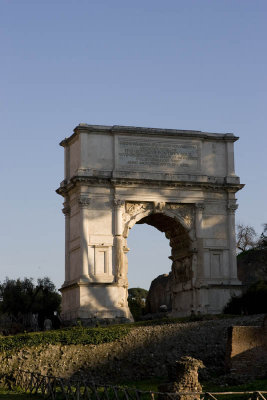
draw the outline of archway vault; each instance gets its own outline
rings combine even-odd
[[[168,291],[168,296],[158,294],[159,298],[155,301],[159,304],[165,304],[163,299],[169,296],[168,307],[170,309],[183,312],[193,308],[193,303],[192,294],[185,301],[190,303],[185,305],[181,295],[184,297],[184,292],[193,290],[197,269],[195,263],[196,261],[194,244],[196,246],[195,221],[195,207],[191,204],[184,204],[157,202],[126,202],[123,208],[123,233],[124,239],[123,248],[125,248],[123,261],[124,267],[120,268],[120,272],[124,269],[127,275],[127,257],[128,249],[126,240],[130,229],[136,224],[147,224],[152,226],[164,233],[169,242],[171,249],[171,256],[169,257],[172,261],[171,271],[168,275],[168,281],[163,290]],[[124,282],[127,287],[128,282],[125,274]],[[179,297],[176,293],[180,293]]]
[[[242,186],[234,170],[234,143],[238,138],[233,135],[191,131],[113,126],[98,126],[82,124],[75,128],[73,134],[61,142],[65,152],[65,176],[57,192],[64,197],[65,233],[65,279],[62,289],[62,319],[67,320],[83,319],[92,323],[96,319],[131,319],[127,301],[127,239],[130,229],[136,224],[147,223],[164,232],[170,243],[171,250],[172,270],[170,274],[170,288],[173,316],[184,316],[193,313],[219,313],[232,295],[240,293],[240,283],[237,278],[235,247],[235,211],[237,207],[235,194]]]

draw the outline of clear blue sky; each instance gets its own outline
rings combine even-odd
[[[1,47],[0,88],[1,141],[0,154],[1,185],[0,208],[0,282],[6,277],[35,277],[49,275],[59,288],[64,279],[64,217],[61,211],[62,199],[54,192],[63,178],[63,149],[57,145],[79,123],[128,125],[226,132],[233,132],[241,138],[235,145],[237,173],[246,186],[238,195],[239,208],[236,220],[253,225],[259,234],[262,230],[262,223],[267,221],[267,168],[266,164],[267,144],[267,0],[119,0],[78,0],[74,1],[44,0],[0,0],[0,43]],[[129,272],[130,286],[148,287],[149,281],[160,273],[168,272],[170,265],[166,258],[170,253],[167,241],[154,229],[150,227],[150,250],[147,243],[145,227],[136,226],[128,237],[132,253],[129,257]]]

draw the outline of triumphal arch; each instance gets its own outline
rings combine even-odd
[[[127,290],[128,286],[127,239],[130,229],[136,224],[148,223],[163,232],[169,241],[172,264],[171,277],[171,316],[184,316],[193,313],[219,313],[232,295],[240,292],[240,283],[237,278],[235,246],[235,211],[237,207],[235,193],[242,187],[234,169],[234,143],[238,138],[231,134],[208,133],[199,131],[145,128],[122,126],[105,126],[81,124],[74,129],[74,133],[60,143],[65,152],[65,177],[57,192],[64,197],[65,231],[65,281],[61,289],[63,298],[62,313],[63,320],[85,319],[131,319],[127,301]],[[153,268],[152,264],[145,268]]]

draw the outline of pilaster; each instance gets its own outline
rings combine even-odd
[[[88,267],[88,229],[87,231],[88,223],[88,219],[87,210],[90,205],[91,200],[85,195],[81,195],[78,199],[78,203],[80,210],[80,242],[81,256],[80,279],[84,279],[88,280],[88,272],[89,274]]]
[[[226,158],[227,176],[235,176],[234,158],[234,144],[235,143],[227,141],[229,142],[226,142]]]
[[[65,216],[65,282],[63,283],[67,283],[70,279],[70,261],[69,257],[70,233],[70,219],[71,209],[68,201],[67,200],[63,203],[63,207],[62,211]]]
[[[123,213],[125,210],[125,202],[116,198],[114,201],[114,207],[115,229],[115,257],[116,263],[115,268],[116,272],[115,275],[115,279],[119,285],[125,285],[127,277],[125,273],[124,262],[125,257],[123,247],[123,235],[122,237],[123,229]]]
[[[228,201],[227,208],[227,212],[228,232],[228,236],[229,258],[229,276],[230,280],[232,279],[237,280],[237,270],[236,251],[236,247],[235,226],[235,211],[236,211],[238,207],[239,206],[231,201]]]

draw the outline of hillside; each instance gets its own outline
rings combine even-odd
[[[161,325],[143,326],[133,326],[127,335],[114,342],[95,345],[47,345],[24,348],[18,351],[8,352],[2,352],[0,356],[0,374],[8,373],[19,367],[25,370],[38,371],[43,374],[49,373],[57,376],[70,377],[76,374],[84,374],[93,376],[99,381],[120,381],[131,379],[141,379],[154,376],[163,377],[167,375],[167,365],[172,364],[182,356],[187,355],[201,359],[205,365],[204,375],[207,377],[214,373],[218,374],[223,372],[224,366],[227,327],[234,325],[262,325],[263,315],[255,315],[184,323],[170,323]]]

